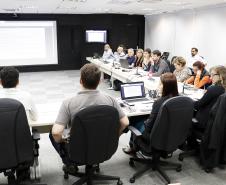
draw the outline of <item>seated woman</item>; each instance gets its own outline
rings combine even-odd
[[[212,82],[212,85],[208,87],[206,92],[200,100],[196,101],[194,107],[197,112],[195,118],[197,119],[198,123],[193,125],[196,127],[195,128],[199,129],[200,131],[205,130],[207,122],[208,122],[208,116],[211,109],[216,102],[219,96],[225,92],[226,86],[226,68],[223,66],[216,66],[218,67],[213,67],[210,71],[211,78]]]
[[[142,67],[144,71],[149,71],[150,69],[152,60],[151,55],[151,50],[152,49],[148,48],[146,49],[145,49],[143,54],[144,58],[143,60]]]
[[[207,86],[211,84],[210,76],[208,72],[205,68],[205,66],[202,62],[198,61],[193,64],[193,69],[194,75],[190,77],[190,78],[185,81],[185,83],[194,85],[194,87],[199,88],[205,89]]]
[[[186,66],[186,62],[184,58],[182,57],[176,57],[174,60],[174,64],[175,68],[174,72],[173,72],[176,77],[178,82],[183,82],[188,79],[191,75],[191,72],[189,68],[187,67]]]
[[[135,62],[134,67],[142,67],[143,59],[143,49],[138,49],[136,53]]]
[[[175,75],[171,73],[165,73],[161,75],[160,80],[160,84],[159,88],[161,96],[159,99],[154,102],[151,113],[147,120],[143,122],[144,128],[141,128],[140,123],[140,121],[138,125],[132,125],[142,132],[143,130],[142,136],[138,138],[143,140],[142,142],[146,144],[149,144],[149,137],[154,124],[161,106],[166,100],[172,97],[178,96],[177,80]],[[127,154],[134,154],[136,151],[137,146],[136,146],[139,142],[138,143],[136,139],[134,142],[134,137],[131,137],[131,139],[130,144],[131,142],[134,144],[129,146],[134,148],[130,148],[130,150],[128,148],[124,148],[123,151]]]

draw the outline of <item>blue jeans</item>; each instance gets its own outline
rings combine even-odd
[[[129,118],[130,122],[130,125],[134,127],[140,131],[142,133],[143,133],[145,128],[144,126],[144,122],[148,117],[149,115],[145,116],[143,116],[133,117]],[[132,149],[134,145],[134,142],[135,138],[133,134],[132,133],[130,139],[129,144]]]
[[[51,132],[50,131],[49,136],[50,140],[53,146],[57,152],[60,156],[62,160],[62,161],[65,165],[69,165],[71,164],[70,161],[68,153],[68,144],[64,142],[60,143],[57,143],[54,139]]]

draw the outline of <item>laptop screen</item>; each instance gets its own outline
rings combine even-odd
[[[145,93],[144,82],[133,82],[129,83],[125,83],[121,85],[121,99],[123,100],[128,99],[141,98],[145,97]]]

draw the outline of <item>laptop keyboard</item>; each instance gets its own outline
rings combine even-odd
[[[141,98],[137,99],[130,99],[124,100],[129,103],[138,102],[146,101],[150,101],[150,99],[146,98]]]

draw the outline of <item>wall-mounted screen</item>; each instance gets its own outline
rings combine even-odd
[[[91,43],[106,43],[107,41],[107,31],[105,30],[86,30],[86,42]]]
[[[58,64],[57,45],[57,38],[56,21],[0,21],[0,66],[16,66],[37,65]]]

